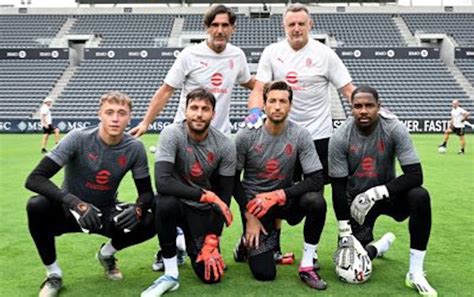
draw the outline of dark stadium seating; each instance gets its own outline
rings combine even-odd
[[[455,63],[459,69],[460,69],[464,76],[468,79],[472,86],[473,85],[474,87],[474,59],[458,59],[454,61],[456,62]]]
[[[168,45],[164,39],[169,37],[174,21],[174,16],[169,15],[147,14],[113,14],[105,15],[80,15],[76,16],[77,20],[74,24],[70,32],[74,34],[99,34],[102,38],[102,42],[98,45],[101,47],[160,47]]]
[[[474,110],[474,101],[468,100],[468,96],[456,82],[442,61],[438,59],[415,60],[401,59],[386,60],[378,59],[346,59],[344,61],[352,76],[356,85],[368,84],[379,91],[382,104],[393,112],[401,119],[423,118],[428,119],[437,119],[449,117],[451,106],[450,102],[454,99],[460,99],[467,109]],[[351,114],[350,109],[345,99],[341,99],[347,115]]]
[[[59,31],[67,19],[68,15],[0,15],[0,48],[41,48],[48,47],[49,44]]]
[[[0,92],[0,117],[5,118],[30,118],[40,105],[42,101],[49,93],[69,63],[67,60],[0,60],[0,79],[1,83]]]
[[[55,117],[79,118],[84,117],[94,117],[97,109],[99,97],[103,94],[110,91],[121,91],[126,93],[133,99],[134,105],[133,109],[134,117],[143,117],[149,101],[162,82],[169,68],[171,67],[173,60],[85,60],[77,70],[73,77],[54,105]],[[177,108],[178,96],[179,92],[176,93],[166,106],[164,111],[161,113],[161,117],[170,119],[173,118]]]
[[[424,33],[445,33],[451,35],[457,42],[461,46],[474,46],[474,34],[473,30],[474,26],[474,14],[470,13],[440,13],[436,14],[428,13],[421,13],[417,14],[403,14],[401,15],[410,30],[413,34],[417,32]]]

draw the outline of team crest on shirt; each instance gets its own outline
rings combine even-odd
[[[118,164],[120,168],[124,169],[127,163],[127,157],[123,154],[118,157]]]
[[[293,145],[289,143],[285,146],[285,147],[284,151],[287,156],[291,156],[293,152],[294,148],[293,150]]]
[[[210,164],[214,163],[215,159],[215,154],[212,152],[208,152],[207,155],[207,160],[209,164]]]
[[[377,143],[377,151],[382,153],[383,152],[385,151],[385,145],[383,140],[381,138]]]

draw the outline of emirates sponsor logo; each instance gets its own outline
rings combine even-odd
[[[99,184],[103,185],[109,183],[109,181],[111,174],[108,170],[102,170],[98,172],[95,179],[96,183]]]
[[[211,83],[214,87],[218,87],[222,85],[223,79],[223,75],[220,73],[214,73],[211,78]]]

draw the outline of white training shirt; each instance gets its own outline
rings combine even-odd
[[[458,106],[457,108],[453,108],[451,111],[451,117],[453,121],[453,126],[456,128],[464,128],[465,126],[465,124],[463,122],[464,116],[466,112],[467,111]]]
[[[185,113],[186,95],[191,91],[199,87],[203,87],[213,93],[216,98],[216,102],[215,115],[211,124],[223,133],[231,133],[231,124],[229,119],[231,98],[233,88],[236,83],[241,84],[247,83],[251,78],[249,69],[244,52],[239,48],[227,42],[225,50],[218,54],[209,47],[205,41],[201,43],[184,49],[179,55],[165,78],[164,82],[174,88],[182,88],[177,112],[175,117],[174,122],[181,122],[185,117]]]
[[[42,104],[41,108],[40,109],[40,115],[44,115],[44,117],[46,121],[44,124],[43,120],[41,120],[41,124],[44,126],[48,126],[48,125],[52,124],[52,120],[51,113],[49,106],[46,104]]]
[[[286,39],[280,42],[269,45],[264,51],[259,62],[256,79],[264,83],[274,80],[285,80],[293,88],[293,102],[289,117],[290,120],[308,129],[313,139],[321,139],[330,137],[332,133],[332,120],[330,106],[329,81],[338,89],[353,81],[350,74],[336,53],[330,48],[321,43],[310,38],[306,46],[297,51],[293,50]]]

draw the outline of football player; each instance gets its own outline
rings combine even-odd
[[[100,97],[99,113],[100,125],[71,131],[55,148],[46,155],[27,178],[26,187],[39,194],[28,201],[27,208],[29,230],[46,270],[47,277],[41,287],[40,296],[57,296],[62,286],[62,271],[56,259],[55,237],[74,232],[96,233],[111,238],[109,242],[103,245],[97,253],[97,259],[104,268],[107,278],[114,280],[122,280],[122,274],[118,268],[114,254],[124,248],[153,237],[155,233],[153,217],[149,212],[153,205],[153,193],[149,173],[146,152],[142,143],[124,132],[131,118],[132,103],[129,97],[119,92],[111,92]],[[138,194],[137,203],[121,204],[117,201],[117,190],[122,179],[131,170]],[[65,171],[62,187],[56,186],[50,179],[64,167]]]
[[[219,251],[219,243],[224,221],[228,227],[232,221],[232,215],[229,208],[236,165],[235,146],[232,141],[217,129],[211,126],[211,121],[215,113],[216,99],[212,93],[203,88],[198,88],[187,94],[185,120],[168,126],[161,132],[155,163],[155,179],[158,190],[157,205],[157,230],[163,258],[165,273],[140,295],[144,297],[159,296],[167,292],[179,289],[179,277],[176,246],[176,226],[182,227],[186,241],[186,248],[196,274],[204,283],[216,283],[222,279],[224,272],[224,263]]]
[[[464,155],[465,151],[465,129],[466,122],[469,115],[469,112],[465,110],[459,106],[459,100],[453,100],[452,103],[451,118],[449,127],[445,130],[443,143],[439,145],[439,148],[446,150],[447,144],[449,138],[449,134],[454,132],[460,139],[461,147],[457,154]]]
[[[304,235],[303,254],[299,269],[299,277],[305,284],[314,289],[322,290],[326,289],[326,282],[321,278],[313,265],[313,255],[317,247],[324,226],[326,211],[326,204],[322,194],[323,180],[322,167],[308,131],[294,123],[286,120],[292,106],[293,92],[290,86],[284,81],[274,81],[265,86],[263,95],[264,107],[267,117],[260,130],[245,128],[239,131],[236,137],[237,161],[236,183],[234,196],[238,202],[245,219],[244,231],[250,269],[255,279],[263,281],[272,280],[277,276],[273,252],[278,242],[276,219],[284,219],[291,225],[296,225],[304,219]],[[301,163],[304,178],[297,183],[292,182],[296,163]],[[239,179],[243,170],[243,179]]]
[[[378,91],[368,86],[360,86],[354,90],[351,97],[353,117],[347,119],[343,125],[336,130],[329,143],[329,174],[332,181],[334,210],[339,223],[339,233],[341,237],[355,237],[366,250],[371,259],[387,251],[395,237],[389,234],[373,244],[369,244],[373,239],[372,233],[376,219],[381,215],[388,215],[399,223],[409,218],[410,250],[409,269],[405,279],[405,284],[425,296],[437,296],[437,292],[429,283],[424,274],[423,265],[431,229],[431,215],[430,196],[427,190],[422,187],[423,177],[421,165],[407,130],[398,119],[391,117],[387,118],[379,114],[380,106]],[[403,174],[396,176],[395,167],[395,157],[399,161]]]

